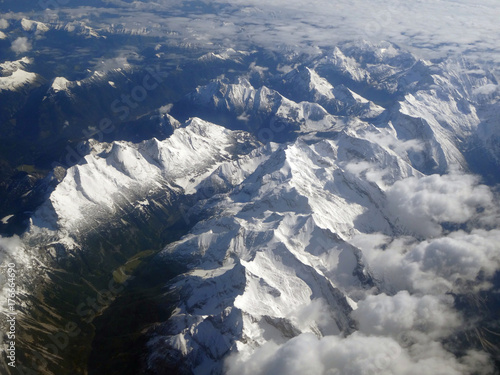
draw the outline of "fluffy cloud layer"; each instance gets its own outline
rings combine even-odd
[[[462,293],[472,286],[480,273],[487,278],[491,278],[496,270],[500,269],[500,258],[498,252],[498,248],[500,241],[500,230],[492,230],[474,229],[469,233],[462,231],[453,232],[445,236],[420,242],[410,237],[395,239],[378,234],[362,235],[357,236],[352,242],[361,248],[373,273],[386,291],[393,293],[406,289],[412,293],[421,293],[437,295],[449,292]],[[490,285],[480,283],[475,286],[480,289]]]
[[[369,290],[358,299],[351,316],[357,324],[356,331],[346,337],[329,335],[318,338],[311,333],[304,333],[282,344],[270,342],[256,349],[245,347],[241,352],[231,355],[226,362],[228,374],[320,374],[324,375],[367,374],[494,374],[494,366],[489,355],[484,351],[468,350],[465,355],[458,356],[447,350],[443,342],[465,330],[473,328],[475,323],[457,310],[452,294],[472,294],[492,288],[491,280],[500,267],[500,232],[496,215],[496,200],[488,187],[480,184],[475,176],[452,172],[447,175],[412,177],[397,182],[386,190],[391,209],[413,231],[412,235],[391,237],[378,233],[356,235],[350,242],[362,250],[364,260],[377,282],[378,290]],[[316,320],[328,312],[317,302],[310,304],[311,319]],[[306,316],[291,321],[307,322]],[[463,227],[454,231],[451,223]],[[485,221],[479,218],[485,215],[491,217]]]
[[[454,173],[447,175],[433,175],[422,178],[413,177],[396,182],[387,192],[387,198],[391,212],[398,217],[403,228],[410,233],[423,237],[430,237],[440,235],[443,229],[441,224],[445,223],[462,224],[471,220],[479,211],[483,212],[485,209],[493,206],[493,195],[487,186],[478,184],[477,178],[471,175]]]
[[[500,30],[497,25],[500,18],[500,9],[495,0],[450,0],[434,1],[418,0],[409,2],[400,0],[382,0],[374,2],[367,0],[316,0],[306,3],[298,0],[288,1],[241,0],[237,1],[218,0],[210,2],[202,1],[156,1],[127,2],[116,0],[111,2],[119,7],[106,12],[105,18],[99,18],[90,26],[107,28],[111,23],[120,24],[126,29],[140,33],[147,29],[148,35],[168,36],[167,43],[241,48],[258,45],[269,48],[291,48],[314,53],[315,46],[332,46],[342,40],[361,39],[374,41],[387,40],[409,49],[425,58],[455,54],[466,54],[500,64],[500,57],[495,53],[500,35]],[[81,7],[72,9],[66,8],[59,9],[59,14],[74,19],[88,20],[88,14],[102,14],[103,9]]]
[[[246,348],[243,352],[233,354],[226,360],[227,374],[312,374],[337,375],[394,374],[494,374],[494,368],[488,353],[471,350],[459,358],[446,350],[440,342],[469,324],[454,307],[454,301],[447,291],[461,292],[456,286],[458,279],[474,281],[481,270],[490,276],[499,267],[498,246],[500,242],[500,231],[475,230],[471,233],[457,232],[441,238],[420,242],[407,238],[391,241],[383,235],[371,235],[356,239],[359,245],[364,245],[369,265],[373,265],[373,272],[380,280],[382,290],[400,290],[391,295],[384,293],[367,296],[359,301],[351,316],[357,323],[357,332],[345,337],[331,335],[319,338],[309,333],[302,334],[281,345],[270,342],[254,350]],[[391,242],[386,249],[372,248],[387,241]],[[318,313],[326,313],[319,309],[314,309],[313,319],[318,319]]]
[[[458,359],[444,350],[440,344],[435,342],[424,345],[416,344],[409,348],[405,348],[392,338],[376,336],[367,336],[355,333],[345,338],[337,336],[326,336],[318,339],[314,334],[306,333],[298,336],[281,345],[268,343],[246,356],[241,354],[231,356],[226,363],[229,375],[335,375],[416,375],[427,374],[440,375],[481,374],[485,375],[493,373],[490,360],[484,354],[474,351],[470,351],[463,357]]]
[[[382,294],[369,296],[358,303],[357,309],[353,313],[353,317],[359,322],[359,331],[368,335],[388,336],[405,341],[422,338],[429,339],[436,339],[447,335],[460,325],[460,318],[451,308],[453,302],[452,298],[439,297],[428,295],[419,296],[411,295],[406,291],[402,291],[393,296]],[[419,334],[424,332],[424,336]]]
[[[477,278],[479,273],[483,272],[485,276],[491,278],[499,268],[500,262],[500,255],[498,252],[500,241],[500,230],[487,231],[481,230],[475,230],[470,233],[460,231],[452,233],[448,236],[441,238],[425,241],[416,246],[408,255],[407,259],[419,264],[422,271],[434,274],[453,283],[457,282],[458,280],[473,281]]]
[[[270,39],[275,39],[275,43],[285,43],[290,40],[297,44],[316,43],[322,45],[330,45],[338,39],[362,38],[375,41],[388,40],[412,48],[426,51],[431,54],[445,54],[449,52],[463,52],[471,47],[476,54],[488,45],[494,48],[499,37],[497,21],[500,17],[500,9],[494,0],[482,0],[478,2],[467,0],[449,0],[433,2],[422,0],[408,2],[399,0],[386,0],[374,2],[365,0],[349,1],[345,0],[337,1],[317,0],[309,2],[306,8],[302,0],[285,1],[243,0],[229,3],[239,5],[252,19],[252,23],[257,24],[264,18],[266,23],[272,27],[263,33],[257,28],[247,28],[253,39],[263,43]],[[240,26],[241,22],[231,20]],[[220,4],[228,1],[219,0]]]

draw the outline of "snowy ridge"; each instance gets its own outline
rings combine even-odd
[[[69,92],[69,88],[74,84],[66,79],[67,78],[61,77],[56,77],[53,81],[53,82],[49,90],[54,91],[52,92],[56,93],[60,91]]]
[[[251,120],[256,121],[262,117],[269,118],[276,123],[275,127],[280,130],[304,132],[313,131],[321,131],[333,128],[337,122],[335,116],[330,115],[320,104],[308,102],[293,102],[276,91],[265,86],[256,89],[243,77],[237,84],[229,84],[218,80],[204,87],[200,87],[188,98],[197,105],[206,106],[212,110],[227,111],[237,116],[239,120],[246,121]]]
[[[100,35],[98,31],[93,28],[88,26],[82,21],[73,21],[71,22],[66,22],[64,23],[60,22],[54,25],[54,29],[67,31],[69,33],[74,33],[82,36],[89,39],[92,38],[105,38],[105,36]]]
[[[125,142],[115,142],[111,144],[101,144],[90,141],[91,151],[77,166],[69,168],[64,179],[58,185],[45,204],[37,210],[32,219],[32,232],[36,232],[41,228],[57,228],[66,231],[75,226],[85,225],[87,217],[104,217],[119,212],[119,200],[124,199],[132,202],[159,190],[182,192],[188,193],[192,186],[196,186],[200,177],[216,168],[223,161],[232,157],[230,150],[239,144],[248,142],[250,138],[238,132],[232,132],[220,127],[195,118],[182,128],[176,129],[173,136],[163,141],[154,139],[136,145]]]
[[[2,75],[6,75],[14,72],[17,70],[22,69],[26,69],[28,65],[32,63],[34,61],[28,57],[24,57],[20,59],[15,61],[6,61],[0,64],[0,67]]]
[[[359,296],[359,290],[369,289],[375,284],[364,264],[360,250],[346,242],[358,233],[377,231],[393,235],[396,224],[384,214],[385,184],[392,185],[395,181],[420,174],[391,151],[356,137],[352,130],[350,135],[343,133],[337,141],[323,140],[309,145],[301,138],[291,145],[277,149],[246,179],[224,198],[202,206],[204,210],[216,210],[218,219],[209,219],[196,225],[190,234],[165,249],[163,255],[167,260],[171,257],[192,267],[191,271],[173,281],[170,288],[180,294],[181,303],[170,320],[150,341],[151,352],[148,366],[161,366],[165,351],[174,352],[182,366],[207,373],[220,371],[220,361],[230,351],[250,351],[270,340],[281,343],[302,333],[311,332],[318,336],[352,332],[354,324],[349,316]],[[328,312],[319,321],[306,315],[311,303],[317,308]],[[358,156],[359,160],[339,166],[336,159],[346,160],[349,154]],[[371,164],[380,166],[380,170],[365,180]]]
[[[443,266],[447,255],[436,250],[441,246],[453,253],[468,252],[478,268],[468,271],[464,257],[449,267],[464,270],[463,277],[473,283],[479,269],[492,277],[490,265],[479,260],[486,256],[498,267],[499,259],[491,254],[492,239],[498,236],[499,215],[495,208],[484,217],[487,231],[470,228],[471,234],[444,231],[448,220],[456,225],[479,220],[475,213],[492,206],[492,192],[471,176],[459,174],[468,169],[462,145],[476,133],[480,122],[471,94],[492,82],[481,78],[468,86],[459,85],[455,77],[465,84],[467,76],[443,71],[443,66],[433,67],[391,47],[374,51],[368,48],[350,51],[354,57],[345,57],[338,48],[334,53],[333,63],[340,72],[357,82],[364,82],[392,94],[398,91],[405,96],[387,111],[379,106],[374,124],[355,118],[337,119],[326,138],[317,137],[314,126],[297,110],[295,118],[305,118],[306,125],[300,128],[305,134],[273,151],[258,168],[229,193],[200,203],[192,214],[210,218],[198,223],[187,236],[166,248],[161,255],[167,263],[172,257],[191,268],[167,285],[181,300],[169,321],[151,332],[147,369],[153,370],[168,366],[195,373],[269,373],[273,367],[283,371],[288,366],[281,362],[281,351],[293,350],[302,343],[335,341],[334,347],[368,340],[393,347],[397,357],[376,370],[397,374],[400,368],[420,372],[435,355],[429,351],[414,357],[411,351],[429,343],[435,352],[449,359],[435,366],[465,374],[473,373],[468,357],[450,359],[439,341],[461,326],[461,317],[453,309],[445,291],[463,292],[454,272]],[[298,103],[265,86],[255,90],[247,81],[241,79],[236,85],[217,81],[196,91],[194,97],[205,106],[234,112],[241,116],[270,113],[285,118]],[[331,101],[340,96],[330,84],[310,68],[289,72],[287,77],[309,101]],[[416,318],[407,327],[410,342],[401,339],[398,313],[382,316],[385,308],[392,309],[404,299]],[[358,361],[364,361],[367,353],[355,352],[356,359],[348,365],[318,357],[318,367],[325,363],[343,373],[363,373]],[[419,306],[430,305],[450,318],[433,327],[437,320],[424,318]],[[455,237],[478,242],[474,250],[456,249]],[[478,356],[477,366],[490,371],[488,360],[472,351],[467,355]],[[308,355],[299,350],[295,355],[305,361]],[[446,271],[433,268],[433,262],[441,263]],[[359,103],[368,102],[350,90]],[[427,173],[439,172],[448,174],[427,176],[417,170]],[[338,338],[360,329],[345,340]],[[231,353],[225,367],[221,363]],[[382,315],[375,311],[378,305]]]
[[[324,78],[320,76],[311,68],[306,67],[296,69],[290,72],[283,77],[283,88],[288,95],[294,99],[300,99],[320,104],[331,114],[340,115],[349,115],[358,116],[362,118],[374,118],[381,114],[385,109],[362,97],[343,85],[334,87]]]
[[[317,67],[320,72],[325,71],[330,71],[356,83],[367,83],[380,90],[394,93],[398,88],[397,81],[399,76],[412,66],[415,62],[415,58],[410,54],[397,48],[392,44],[383,42],[378,44],[373,44],[366,42],[358,42],[354,43],[346,43],[339,46],[335,47],[332,53],[327,55],[318,62]]]
[[[388,44],[373,46],[368,44],[356,45],[345,44],[334,49],[333,58],[328,55],[313,62],[314,69],[303,65],[285,74],[271,77],[269,86],[253,87],[247,79],[240,77],[236,83],[218,80],[199,88],[189,96],[190,103],[214,111],[231,113],[250,127],[268,122],[273,133],[299,133],[337,130],[345,117],[357,117],[371,122],[380,128],[384,128],[400,140],[414,143],[409,157],[413,166],[425,173],[443,173],[451,166],[458,166],[464,170],[469,168],[464,154],[471,140],[485,139],[483,133],[492,131],[479,126],[481,122],[478,109],[486,99],[498,95],[498,87],[493,75],[464,61],[445,61],[437,65],[421,60],[415,60],[411,55]],[[376,90],[388,101],[385,107],[375,104],[349,88],[349,81],[356,82],[356,90]],[[333,86],[328,79],[332,74],[345,83]]]
[[[1,74],[0,79],[0,91],[13,91],[30,86],[39,82],[41,77],[34,73],[27,71],[28,66],[34,62],[29,57],[24,57],[15,61],[6,61],[0,64],[0,70]]]
[[[43,33],[48,31],[49,30],[49,26],[48,26],[44,23],[23,18],[21,21],[21,25],[24,31],[36,31],[37,34]]]
[[[471,141],[480,130],[479,126],[481,122],[476,107],[480,108],[478,101],[484,100],[477,92],[484,92],[481,88],[496,87],[494,77],[484,72],[480,76],[479,71],[468,69],[465,62],[447,61],[431,68],[419,63],[425,73],[425,78],[420,76],[417,83],[412,90],[405,94],[405,99],[399,102],[399,107],[391,119],[392,124],[398,133],[398,137],[402,139],[420,139],[425,150],[419,157],[420,163],[419,168],[428,172],[444,172],[452,165],[458,165],[467,170],[467,163],[463,154],[466,148],[466,144]],[[425,157],[427,161],[422,162]]]
[[[37,82],[39,78],[37,74],[30,72],[25,71],[21,69],[17,69],[8,76],[0,77],[0,92],[5,90],[6,91],[14,91],[21,88],[29,86]]]
[[[73,81],[68,80],[66,77],[58,77],[54,78],[51,85],[47,90],[45,98],[51,98],[55,95],[65,95],[69,97],[72,97],[74,89],[79,87],[100,86],[104,83],[116,89],[116,86],[113,80],[119,80],[123,78],[130,67],[126,66],[123,68],[118,68],[107,71],[95,71],[90,75],[84,79]]]
[[[468,143],[477,141],[484,128],[481,124],[482,103],[498,101],[498,84],[494,75],[487,70],[463,59],[449,59],[436,64],[422,60],[416,60],[408,53],[395,48],[391,44],[348,43],[335,48],[332,56],[326,56],[317,63],[315,69],[322,74],[330,75],[335,74],[369,88],[373,88],[387,94],[392,102],[387,108],[388,112],[381,115],[382,124],[376,120],[377,126],[384,126],[396,133],[400,140],[411,140],[420,144],[420,150],[414,149],[410,156],[414,167],[426,173],[444,173],[449,167],[459,165],[463,170],[468,170],[468,163],[465,159],[465,151],[471,147]],[[484,148],[491,150],[491,145]]]
[[[418,180],[426,184],[439,176],[425,177],[390,150],[356,136],[356,131],[366,136],[366,129],[351,129],[335,141],[323,140],[310,144],[311,140],[299,138],[295,143],[275,150],[255,171],[230,193],[200,204],[212,217],[199,223],[181,240],[168,246],[160,255],[168,263],[172,258],[189,266],[190,271],[174,279],[167,285],[180,301],[170,319],[150,333],[147,368],[152,371],[163,368],[177,368],[187,372],[207,374],[221,372],[223,360],[231,353],[245,364],[270,343],[284,347],[313,335],[321,340],[348,335],[347,341],[377,334],[370,322],[370,303],[386,303],[384,289],[396,293],[395,300],[410,298],[417,305],[433,305],[436,310],[445,310],[451,320],[443,325],[445,331],[435,332],[435,340],[459,326],[460,317],[450,310],[450,302],[440,295],[453,286],[445,281],[448,276],[442,274],[432,283],[433,296],[426,296],[422,300],[392,287],[399,287],[387,279],[383,263],[374,263],[373,253],[363,236],[369,232],[395,238],[405,233],[404,205],[393,206],[390,202],[398,198],[398,187]],[[417,267],[419,257],[430,257],[426,260],[442,262],[446,254],[434,255],[429,240],[402,248],[409,262]],[[487,206],[488,194],[483,185],[469,196],[483,196],[475,204]],[[427,287],[421,280],[432,278],[432,272],[423,265],[421,279],[408,289]],[[418,311],[415,332],[429,329],[429,321]],[[453,179],[449,187],[443,179],[442,194],[452,194],[459,179]],[[396,339],[390,342],[400,354],[405,350]],[[391,330],[392,318],[387,322],[382,321],[382,329]],[[237,364],[229,361],[229,370],[238,373]],[[359,322],[361,326],[361,336],[352,333]],[[462,220],[457,217],[452,218],[447,215],[440,220]],[[409,360],[408,367],[423,368]],[[485,236],[498,236],[498,231],[492,231]],[[444,350],[434,341],[435,350]],[[449,363],[450,368],[465,365]],[[486,263],[483,269],[491,275]],[[373,292],[380,297],[369,297]]]
[[[241,57],[244,56],[248,55],[249,53],[242,51],[236,51],[231,48],[229,48],[225,50],[218,53],[212,52],[210,52],[198,58],[199,61],[205,61],[207,62],[221,60],[221,61],[228,60],[234,61],[237,62],[241,62]]]

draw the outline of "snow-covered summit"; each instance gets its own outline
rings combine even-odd
[[[203,201],[188,214],[194,217],[209,217],[195,225],[188,235],[166,247],[158,257],[158,262],[187,264],[188,271],[172,280],[167,286],[179,302],[169,320],[151,331],[147,367],[152,370],[166,367],[188,369],[205,373],[220,372],[223,361],[230,352],[245,357],[270,341],[282,346],[292,338],[311,333],[317,337],[349,335],[357,326],[352,313],[367,295],[388,287],[377,264],[377,275],[372,273],[370,261],[356,245],[359,235],[375,233],[393,238],[411,233],[412,228],[395,213],[405,209],[391,203],[400,193],[393,187],[427,178],[412,167],[409,157],[401,157],[407,147],[389,134],[368,124],[360,122],[346,127],[332,139],[319,139],[305,134],[286,146],[262,148],[265,155],[253,172],[239,182],[228,193]],[[232,170],[218,170],[206,180],[215,183],[228,177]]]
[[[43,79],[35,73],[28,71],[29,67],[33,62],[33,59],[26,57],[21,58],[21,59],[13,61],[6,61],[0,64],[0,91],[12,91],[39,84]]]
[[[111,144],[103,144],[94,141],[90,143],[90,153],[84,157],[80,163],[68,169],[64,178],[57,186],[45,204],[36,211],[32,219],[32,231],[36,232],[41,228],[68,230],[74,227],[86,227],[89,216],[96,218],[103,218],[115,213],[124,198],[127,203],[141,200],[159,190],[171,191],[188,194],[196,187],[200,178],[214,169],[223,161],[231,159],[233,150],[251,142],[251,137],[241,132],[232,132],[216,125],[210,124],[200,119],[194,118],[183,127],[176,129],[172,136],[162,141],[154,139],[137,144],[126,142],[115,142]]]
[[[0,67],[2,76],[5,76],[14,72],[17,70],[22,69],[27,69],[28,66],[33,63],[33,59],[26,57],[21,58],[21,59],[13,61],[6,61],[2,63],[0,63]]]
[[[37,83],[41,78],[35,73],[29,72],[21,69],[17,69],[10,74],[6,76],[0,77],[0,91],[14,91],[21,88],[30,86]]]
[[[72,83],[65,78],[63,77],[56,77],[53,81],[50,90],[51,90],[55,93],[62,91],[67,92],[70,87],[71,87]]]
[[[335,87],[322,77],[313,69],[306,67],[302,67],[294,70],[286,74],[282,79],[283,89],[287,96],[295,100],[302,100],[320,104],[330,113],[336,115],[348,115],[357,116],[361,118],[374,118],[381,114],[385,109],[364,98],[347,87],[342,84]]]
[[[38,34],[44,33],[48,31],[50,27],[46,24],[42,22],[31,20],[26,18],[22,18],[21,23],[21,25],[24,31],[34,31]]]

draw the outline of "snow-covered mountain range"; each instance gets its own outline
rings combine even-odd
[[[33,314],[33,280],[41,280],[37,290],[42,294],[58,283],[55,273],[73,272],[97,286],[121,265],[140,252],[158,246],[140,271],[147,275],[149,265],[170,271],[154,299],[172,312],[165,318],[150,322],[132,334],[142,336],[142,353],[133,370],[152,374],[418,374],[486,374],[495,372],[497,319],[492,312],[498,305],[500,214],[495,186],[500,177],[499,89],[495,76],[478,66],[456,59],[434,62],[420,60],[390,44],[346,43],[306,61],[283,58],[275,67],[254,65],[234,78],[220,77],[198,88],[161,113],[173,134],[167,138],[146,140],[140,143],[87,141],[86,154],[74,167],[54,169],[44,184],[46,199],[31,215],[28,229],[21,237],[1,238],[5,258],[17,263],[25,271],[23,312],[28,320]],[[58,286],[59,297],[43,302],[53,311],[63,310],[60,320],[39,323],[52,335],[64,320],[84,318],[76,313],[78,298],[60,308],[63,296],[77,292],[79,283],[64,282]],[[163,243],[141,228],[171,228],[166,224],[179,227],[179,235]],[[120,296],[101,306],[97,316],[120,311]],[[52,95],[62,90],[70,94],[72,86],[62,78],[52,83]],[[55,354],[44,373],[64,373]],[[241,65],[240,54],[213,54],[212,59],[229,59]],[[134,245],[113,248],[110,239],[120,236]],[[36,352],[36,346],[26,339],[25,346]],[[172,264],[183,265],[172,272]],[[139,277],[129,270],[127,276]]]

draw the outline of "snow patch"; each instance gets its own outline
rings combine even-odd
[[[53,91],[54,92],[64,91],[68,91],[68,89],[71,84],[71,82],[65,78],[63,77],[56,77],[53,82],[51,86],[51,88]]]

